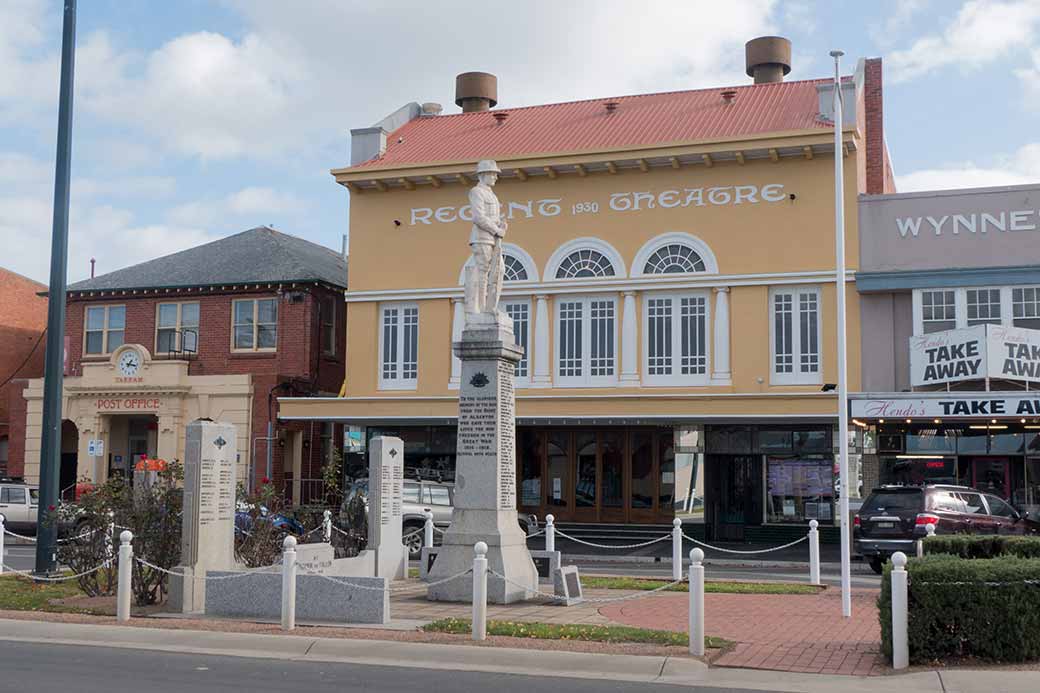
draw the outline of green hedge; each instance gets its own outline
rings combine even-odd
[[[949,554],[935,554],[909,560],[909,612],[908,637],[911,663],[927,663],[948,658],[973,657],[994,661],[1017,662],[1040,659],[1040,560],[1008,556],[985,560],[968,560]],[[882,652],[891,660],[891,562],[885,567],[878,605],[882,634]]]
[[[1040,536],[968,535],[938,535],[925,539],[924,544],[925,554],[948,554],[971,559],[985,559],[1008,555],[1024,558],[1040,558]]]

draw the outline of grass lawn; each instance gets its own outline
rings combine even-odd
[[[764,594],[816,594],[824,588],[805,584],[711,581],[705,581],[705,593]],[[584,576],[580,579],[584,589],[611,589],[632,591],[657,589],[672,581],[668,580],[618,576]],[[688,592],[688,583],[684,582],[668,588],[664,591]]]
[[[489,620],[487,626],[487,635],[554,640],[570,640],[615,643],[643,643],[672,646],[688,647],[688,635],[680,632],[653,630],[624,626],[550,624],[534,622],[517,622]],[[469,634],[471,630],[471,622],[467,619],[448,618],[432,622],[424,627],[423,631],[459,634]],[[721,638],[705,637],[705,646],[711,648],[724,648],[732,643]]]
[[[11,610],[86,613],[87,610],[66,606],[50,605],[49,600],[79,596],[83,594],[74,580],[57,583],[35,583],[24,577],[6,574],[0,577],[0,609]]]

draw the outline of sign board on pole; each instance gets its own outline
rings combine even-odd
[[[996,325],[979,325],[962,329],[949,330],[911,337],[909,341],[910,351],[911,383],[914,387],[989,378],[1023,381],[1040,381],[1040,330]]]
[[[103,439],[88,439],[88,456],[93,457],[104,457],[104,443]]]

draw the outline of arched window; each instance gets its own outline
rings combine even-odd
[[[504,273],[504,281],[524,281],[528,279],[528,275],[527,270],[521,260],[510,254],[503,254],[503,259],[505,268]]]
[[[596,250],[589,248],[584,248],[571,253],[561,262],[555,276],[556,279],[564,279],[594,277],[609,277],[615,275],[613,264],[605,255]]]
[[[706,271],[705,263],[699,254],[687,245],[678,243],[671,243],[656,250],[648,259],[642,272],[647,275],[656,274],[689,273],[702,272]]]

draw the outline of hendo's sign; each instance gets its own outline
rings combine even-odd
[[[968,328],[910,337],[911,383],[914,387],[969,380],[989,378],[1023,381],[1040,381],[1040,330],[992,325],[981,325]]]
[[[706,188],[689,188],[666,190],[654,193],[649,191],[612,193],[603,204],[602,209],[617,212],[628,212],[659,208],[668,209],[675,208],[721,206],[780,202],[788,198],[783,191],[783,184],[768,184],[763,186],[749,185],[722,186]],[[519,216],[528,219],[536,217],[550,218],[566,214],[575,215],[598,214],[601,210],[601,201],[583,200],[565,203],[562,197],[517,202],[503,202],[502,207],[507,219],[511,220]],[[411,208],[410,225],[442,223],[471,222],[473,217],[469,204],[461,207],[449,206],[434,208]]]
[[[968,396],[955,393],[943,393],[944,397],[915,399],[903,398],[879,399],[855,399],[850,401],[851,415],[856,418],[875,419],[888,417],[893,419],[910,418],[966,418],[1014,416],[1019,417],[1031,417],[1040,416],[1040,395],[1026,396],[1004,396],[999,393],[979,393]]]

